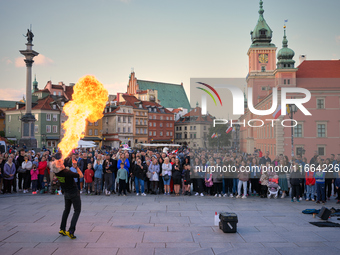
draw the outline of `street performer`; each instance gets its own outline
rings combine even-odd
[[[74,178],[83,178],[83,175],[79,168],[76,167],[77,173],[72,172],[69,168],[64,166],[63,161],[60,154],[56,154],[56,159],[52,165],[52,170],[55,174],[61,184],[62,191],[64,195],[65,206],[61,222],[59,234],[64,236],[68,236],[72,239],[76,239],[76,236],[74,234],[76,228],[76,224],[78,220],[81,210],[81,204],[80,193],[75,182]],[[66,227],[67,219],[69,215],[72,203],[73,204],[74,212],[69,230],[67,232]]]

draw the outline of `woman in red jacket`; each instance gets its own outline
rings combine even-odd
[[[314,172],[308,171],[305,174],[306,185],[307,189],[306,196],[306,201],[310,200],[315,201],[314,196],[315,198],[315,183]]]
[[[44,178],[45,170],[47,167],[47,165],[46,156],[42,156],[40,163],[39,161],[38,169],[39,173],[38,178],[38,190],[40,190],[44,188],[44,184],[43,180]]]

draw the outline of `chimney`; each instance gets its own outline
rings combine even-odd
[[[299,64],[300,64],[305,60],[307,60],[307,56],[305,55],[300,55],[299,58]]]

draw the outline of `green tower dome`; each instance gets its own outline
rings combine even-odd
[[[36,79],[36,75],[35,74],[35,78],[33,82],[33,87],[32,91],[33,93],[38,90],[38,83]]]
[[[295,53],[292,49],[288,48],[288,41],[286,35],[286,26],[284,26],[284,34],[282,44],[282,49],[280,49],[277,55],[278,62],[277,63],[277,68],[279,69],[290,68],[294,68],[295,61],[293,59],[294,55],[295,57]]]
[[[260,8],[258,12],[259,14],[259,18],[257,24],[254,29],[250,34],[251,34],[252,46],[266,46],[264,47],[272,46],[276,46],[273,44],[271,44],[272,36],[273,31],[271,29],[265,20],[263,15],[264,11],[263,6],[263,2],[264,1],[260,0]]]

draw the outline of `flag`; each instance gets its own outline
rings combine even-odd
[[[286,110],[287,114],[290,114],[290,109],[289,105],[286,105]]]
[[[226,131],[226,135],[227,134],[233,130],[233,129],[230,125]]]
[[[215,138],[216,137],[216,133],[213,133],[211,137],[211,138]]]
[[[272,116],[275,118],[273,119],[277,119],[281,114],[281,105],[279,105],[277,109]]]
[[[288,19],[287,19],[283,21],[286,22],[284,23],[288,22]]]

